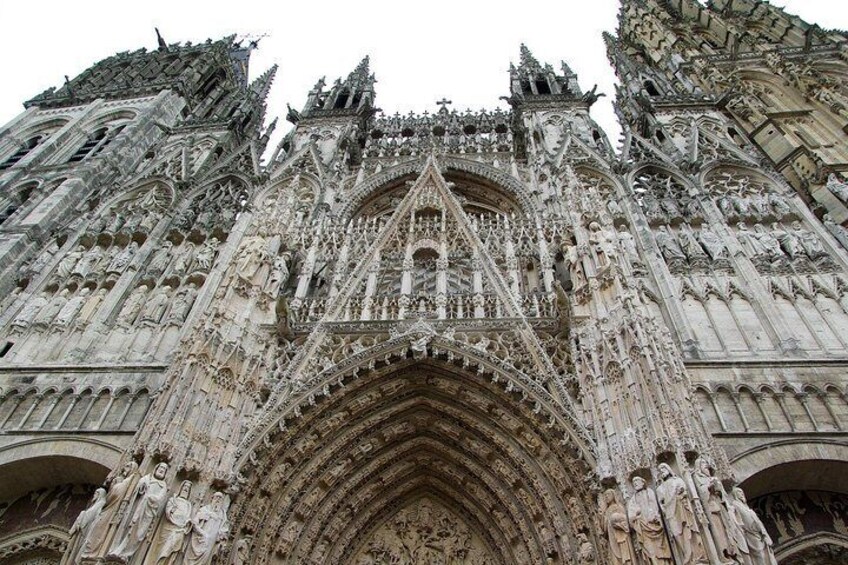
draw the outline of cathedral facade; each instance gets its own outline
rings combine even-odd
[[[249,45],[230,37],[197,45],[160,42],[158,48],[118,54],[32,99],[0,132],[0,564],[402,564],[825,565],[848,562],[848,37],[808,24],[761,0],[623,0],[617,35],[604,38],[620,82],[615,103],[624,134],[615,149],[589,112],[602,93],[582,88],[570,67],[540,63],[524,45],[510,70],[508,109],[458,113],[444,100],[433,114],[389,115],[376,110],[375,78],[367,59],[331,84],[319,79],[300,110],[287,109],[292,127],[275,149],[267,146],[277,121],[266,124],[266,103],[276,67],[248,81]]]

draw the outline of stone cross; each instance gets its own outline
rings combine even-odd
[[[441,106],[440,110],[438,111],[443,112],[447,112],[447,105],[453,104],[452,103],[452,101],[448,100],[447,99],[443,97],[442,100],[436,102],[437,105]]]

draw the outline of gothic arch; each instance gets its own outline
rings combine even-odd
[[[251,562],[331,562],[358,563],[363,552],[391,554],[391,549],[377,546],[401,543],[404,535],[424,536],[407,530],[402,517],[414,511],[420,516],[422,503],[453,526],[441,532],[454,537],[461,531],[467,546],[493,563],[538,562],[568,563],[578,533],[590,533],[594,510],[593,487],[584,476],[587,468],[543,411],[519,400],[519,392],[480,371],[474,373],[444,359],[405,354],[401,360],[373,364],[354,380],[348,380],[337,393],[307,402],[299,417],[276,427],[274,437],[268,437],[243,460],[240,471],[246,480],[231,510],[234,537],[252,537]]]
[[[523,184],[509,174],[482,163],[452,157],[442,156],[439,160],[439,165],[448,181],[453,174],[461,174],[481,184],[489,185],[492,190],[501,192],[506,197],[512,200],[522,213],[532,216],[535,209],[530,196]],[[338,216],[346,221],[356,216],[358,211],[362,209],[367,202],[384,191],[395,188],[406,180],[414,180],[420,173],[424,165],[424,160],[417,159],[390,168],[369,177],[351,191],[350,198],[339,211]]]

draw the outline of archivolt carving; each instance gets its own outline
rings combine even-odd
[[[449,551],[467,551],[458,563],[473,563],[474,553],[489,552],[489,562],[569,562],[579,544],[574,541],[581,531],[594,538],[593,483],[587,477],[589,468],[577,459],[573,444],[567,441],[560,427],[518,400],[519,390],[505,391],[484,377],[436,360],[418,361],[413,350],[410,358],[375,363],[374,370],[344,384],[337,394],[303,407],[301,418],[293,419],[254,450],[249,462],[242,464],[242,495],[235,501],[231,518],[240,530],[253,538],[251,562],[268,563],[271,556],[292,561],[352,562],[368,562],[365,555],[382,555],[388,542],[380,532],[390,520],[394,529],[402,509],[428,499],[440,508],[432,513],[464,525],[454,529],[455,543]],[[418,544],[431,533],[423,530],[407,531],[406,544],[415,551],[447,552],[447,538],[423,551]],[[427,527],[427,520],[419,520],[414,528]]]

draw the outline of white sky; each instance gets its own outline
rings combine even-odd
[[[36,3],[0,0],[0,62],[3,79],[0,89],[0,125],[21,112],[23,102],[51,86],[61,86],[65,74],[73,77],[95,62],[120,51],[157,47],[153,28],[157,25],[168,42],[199,41],[231,34],[250,35],[267,34],[251,57],[251,79],[276,62],[280,67],[269,101],[269,117],[282,117],[272,144],[291,126],[283,120],[286,102],[300,110],[310,89],[322,74],[330,81],[349,72],[366,53],[371,55],[371,68],[378,78],[376,105],[387,113],[437,111],[435,101],[447,96],[458,110],[503,107],[498,97],[509,94],[508,71],[509,61],[518,62],[519,44],[525,42],[541,62],[550,62],[556,69],[564,59],[578,75],[583,90],[596,83],[606,95],[591,110],[616,146],[619,133],[611,105],[615,77],[606,57],[601,31],[615,32],[618,0],[527,0],[506,4],[476,0],[430,0],[423,2],[362,0],[297,2],[148,0],[130,3],[113,0],[47,0]],[[825,28],[848,29],[848,0],[781,0],[788,11]]]

